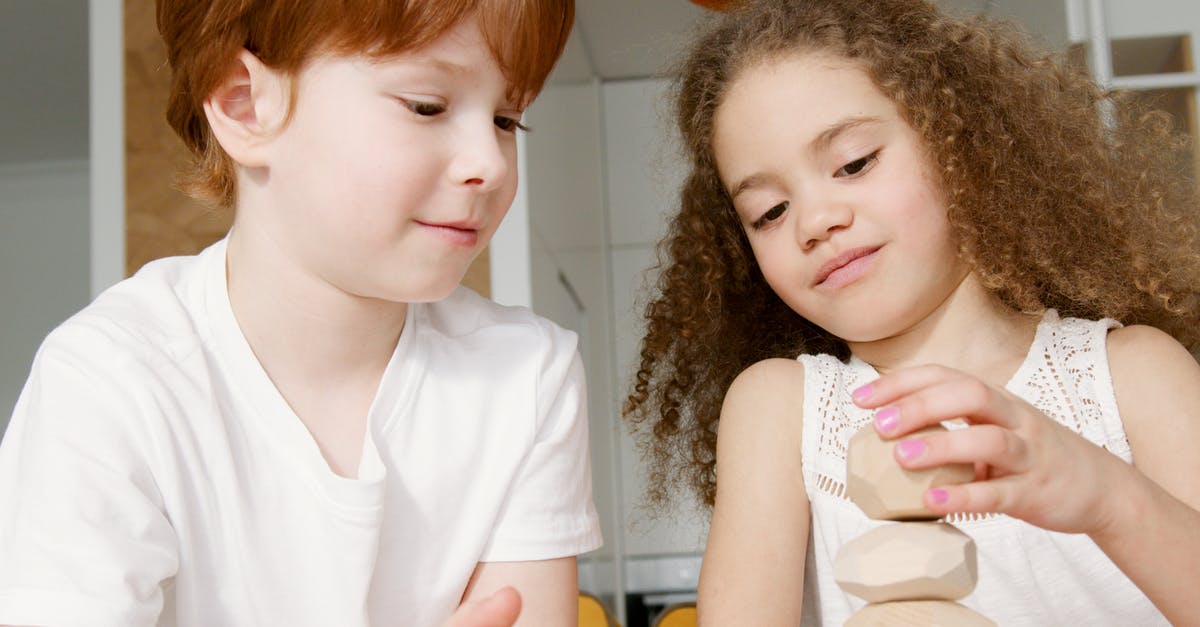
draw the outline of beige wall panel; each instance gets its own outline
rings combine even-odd
[[[124,5],[125,31],[126,213],[126,274],[132,274],[148,261],[167,256],[196,253],[221,237],[228,230],[232,216],[228,211],[213,209],[179,192],[174,186],[176,175],[189,160],[188,151],[166,122],[165,110],[170,78],[165,49],[157,33],[153,3],[145,0],[126,0]]]

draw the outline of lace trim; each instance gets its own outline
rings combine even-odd
[[[833,496],[840,499],[846,500],[846,489],[845,484],[824,474],[817,474],[816,486],[819,491]]]
[[[1071,318],[1061,319],[1053,309],[1046,312],[1040,322],[1028,355],[1006,388],[1056,420],[1096,444],[1128,459],[1128,444],[1116,412],[1107,367],[1105,340],[1108,329],[1119,325],[1110,319],[1097,322]],[[843,363],[828,355],[801,355],[799,359],[805,368],[805,378],[803,463],[807,488],[845,501],[845,461],[849,438],[871,419],[871,413],[854,405],[849,396],[850,391],[878,377],[872,368],[859,360]],[[964,522],[996,518],[997,514],[956,514],[946,518],[947,522]]]

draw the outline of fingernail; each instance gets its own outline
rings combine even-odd
[[[898,418],[898,410],[893,407],[888,407],[877,412],[875,419],[876,426],[879,431],[885,433],[892,431],[897,426]]]
[[[948,499],[948,494],[944,489],[929,489],[929,494],[933,502],[940,505],[946,503]]]
[[[872,391],[872,387],[870,384],[866,384],[855,389],[852,393],[853,400],[860,403],[864,402],[870,398]]]
[[[899,455],[906,460],[911,460],[917,457],[923,453],[926,447],[925,443],[921,439],[904,440],[896,445]]]

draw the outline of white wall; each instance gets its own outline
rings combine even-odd
[[[1140,37],[1158,34],[1175,34],[1187,32],[1192,33],[1193,59],[1200,59],[1200,17],[1200,3],[1195,0],[1141,0],[1134,2],[1127,0],[1105,0],[1104,5],[1107,12],[1107,20],[1110,36],[1114,38]]]
[[[525,136],[526,179],[523,184],[528,200],[532,305],[535,311],[579,333],[588,376],[593,487],[606,541],[604,548],[581,559],[581,584],[602,596],[645,581],[682,588],[694,587],[707,530],[707,517],[696,508],[683,506],[663,520],[650,520],[640,508],[645,482],[637,450],[620,422],[619,409],[634,371],[634,361],[643,326],[639,314],[646,301],[646,271],[654,262],[654,245],[662,235],[665,215],[672,210],[683,173],[665,115],[665,80],[637,80],[620,82],[559,84],[548,86],[525,116],[533,131]],[[571,287],[564,288],[560,273]]]
[[[655,245],[664,231],[666,215],[674,210],[678,187],[685,174],[668,117],[667,82],[659,78],[605,83],[604,92],[607,192],[612,234],[611,266],[615,315],[616,402],[620,403],[636,370],[637,351],[644,326],[640,315],[648,298],[646,270],[655,264]],[[626,518],[625,553],[630,558],[702,553],[707,531],[707,519],[697,508],[682,506],[664,520],[651,520],[639,508],[645,485],[644,468],[630,438],[624,431],[621,438],[623,508]]]
[[[21,387],[27,377],[32,357],[44,336],[58,324],[85,305],[90,300],[90,235],[88,165],[84,160],[0,165],[0,433],[6,427]]]
[[[538,313],[578,333],[587,376],[589,421],[594,497],[606,545],[581,559],[581,588],[598,595],[616,595],[620,586],[618,578],[621,539],[615,445],[618,423],[617,413],[612,403],[612,302],[607,264],[608,239],[602,180],[599,83],[589,82],[549,85],[524,116],[532,131],[525,135],[526,180],[523,185],[527,193],[532,307]]]

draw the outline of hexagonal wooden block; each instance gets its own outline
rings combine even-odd
[[[903,601],[868,605],[850,617],[844,627],[997,627],[995,622],[960,604],[948,601],[919,600],[921,601]]]
[[[954,526],[944,523],[919,523],[908,522],[884,525],[855,538],[842,547],[834,561],[833,568],[834,579],[844,591],[874,603],[905,600],[956,600],[966,596],[974,589],[977,579],[976,547],[972,539]]]
[[[898,465],[893,452],[895,444],[906,439],[926,433],[946,430],[941,424],[919,430],[898,440],[884,440],[877,433],[872,424],[867,424],[850,439],[847,450],[846,495],[871,518],[887,520],[932,520],[941,517],[924,507],[922,500],[924,492],[929,488],[951,484],[966,483],[974,480],[973,464],[952,464],[921,470],[908,470]]]

